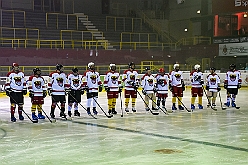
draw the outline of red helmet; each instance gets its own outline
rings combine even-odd
[[[159,71],[159,73],[164,73],[165,72],[164,68],[160,68]]]
[[[12,67],[19,67],[19,64],[18,63],[14,63],[13,62]]]

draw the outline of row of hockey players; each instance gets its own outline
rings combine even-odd
[[[60,63],[56,65],[56,71],[51,73],[49,77],[47,90],[46,88],[44,80],[41,75],[41,71],[38,67],[34,69],[34,75],[29,77],[28,84],[29,95],[31,99],[32,104],[31,108],[33,120],[43,119],[46,117],[42,115],[42,104],[44,104],[44,99],[48,93],[51,96],[52,102],[50,115],[53,119],[55,116],[54,112],[57,105],[60,109],[60,117],[66,117],[65,113],[66,93],[68,96],[68,115],[71,116],[72,107],[74,103],[74,116],[80,116],[78,109],[78,105],[81,101],[81,96],[86,90],[87,100],[87,113],[91,115],[91,102],[93,105],[93,114],[97,115],[96,105],[98,96],[98,92],[102,92],[103,85],[107,93],[109,114],[116,114],[115,105],[116,107],[116,100],[122,91],[122,87],[120,77],[120,73],[116,72],[116,64],[110,64],[109,69],[102,84],[99,73],[95,69],[94,63],[90,62],[88,65],[88,69],[82,76],[76,67],[72,71],[68,76],[63,71],[63,67]],[[146,73],[141,79],[142,92],[145,96],[144,102],[146,110],[149,111],[149,100],[152,100],[152,110],[158,110],[162,102],[162,108],[166,110],[165,105],[166,99],[168,96],[168,90],[172,91],[172,110],[177,110],[176,101],[178,98],[178,109],[183,110],[182,102],[183,92],[185,88],[182,71],[180,71],[179,64],[174,64],[174,70],[167,74],[163,68],[159,69],[159,73],[155,76],[152,75],[150,68],[146,68]],[[18,63],[13,63],[12,67],[12,71],[8,73],[5,89],[6,89],[6,94],[10,97],[11,107],[11,121],[17,121],[14,115],[16,106],[18,106],[19,119],[23,120],[24,118],[22,114],[23,108],[23,95],[27,94],[26,82],[24,78],[24,73],[20,71]],[[135,64],[131,62],[122,77],[125,88],[125,111],[129,112],[128,106],[131,97],[132,107],[132,111],[136,112],[135,106],[140,80],[138,73],[135,69]],[[227,73],[224,85],[224,88],[227,89],[227,99],[226,106],[236,106],[235,99],[241,84],[240,72],[235,69],[235,65],[231,64]],[[204,82],[202,73],[198,63],[190,74],[192,84],[191,91],[191,109],[194,110],[196,97],[198,96],[198,108],[203,110],[202,99],[204,89],[203,86]],[[206,82],[206,87],[209,107],[212,101],[212,106],[215,106],[215,102],[217,94],[220,90],[220,78],[215,72],[215,68],[210,68],[210,73],[207,77]],[[36,108],[38,111],[38,116],[35,115]],[[60,107],[58,104],[60,101]]]

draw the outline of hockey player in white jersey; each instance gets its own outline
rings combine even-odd
[[[207,76],[206,81],[206,85],[207,95],[209,102],[207,106],[208,107],[212,106],[211,105],[211,103],[214,108],[216,106],[215,102],[216,102],[217,93],[221,90],[220,85],[220,78],[215,72],[216,69],[213,67],[211,67],[210,70],[210,74]],[[212,97],[212,101],[211,99]]]
[[[165,111],[166,110],[165,103],[166,103],[166,99],[168,96],[168,91],[169,79],[169,75],[167,74],[165,74],[165,72],[164,68],[160,68],[159,71],[159,73],[155,76],[157,84],[156,83],[157,87],[156,85],[157,90],[156,88],[157,94],[157,106],[160,107],[160,103],[162,102],[162,107]]]
[[[152,103],[152,110],[159,110],[156,107],[156,98],[155,94],[156,90],[156,78],[152,75],[151,70],[148,66],[146,69],[147,73],[143,76],[141,80],[142,80],[141,87],[142,85],[142,92],[145,96],[145,107],[146,111],[148,111],[151,109],[147,106],[149,106],[149,102],[150,98],[153,100]]]
[[[108,109],[109,109],[108,113],[111,114],[117,114],[116,109],[115,111],[116,103],[116,99],[118,98],[118,94],[122,92],[122,87],[120,79],[120,75],[116,70],[116,65],[112,63],[109,65],[109,69],[111,69],[106,73],[104,81],[104,86],[106,93],[107,91],[108,105]]]
[[[138,73],[139,72],[135,70],[135,64],[132,62],[128,64],[128,69],[124,71],[122,78],[123,83],[124,81],[125,91],[125,111],[128,112],[129,112],[129,108],[128,107],[130,98],[131,96],[132,106],[132,111],[135,112],[136,112],[136,108],[135,107],[137,95],[137,90],[139,86],[140,80]]]
[[[34,74],[33,75],[29,77],[28,84],[29,96],[31,99],[32,107],[31,105],[32,119],[37,121],[39,119],[45,119],[45,117],[46,116],[42,115],[42,106],[44,103],[44,98],[46,97],[47,93],[44,79],[41,75],[41,70],[38,68],[34,68],[33,71]],[[36,115],[36,108],[38,111],[38,118]]]
[[[60,102],[60,117],[65,118],[66,118],[65,109],[65,102],[66,104],[65,94],[70,91],[69,87],[70,87],[68,82],[66,74],[63,71],[63,65],[59,64],[57,64],[56,66],[56,70],[57,71],[50,73],[48,81],[48,93],[51,97],[52,101],[51,110],[50,114],[51,118],[55,118],[55,114],[54,114],[57,103]]]
[[[16,122],[16,119],[14,115],[16,106],[18,106],[19,121],[20,120],[24,120],[24,118],[22,114],[23,106],[24,103],[23,96],[27,94],[27,90],[25,77],[23,72],[20,69],[18,64],[17,63],[13,63],[12,66],[12,71],[11,71],[7,74],[7,78],[5,86],[6,95],[10,97],[10,101],[11,105],[10,110],[11,116],[11,120],[12,122]]]
[[[68,76],[68,82],[70,85],[70,92],[68,92],[68,116],[70,117],[72,116],[72,112],[71,114],[73,103],[74,105],[74,116],[80,116],[80,112],[78,110],[78,103],[82,102],[81,101],[81,95],[85,94],[84,93],[82,78],[83,77],[79,72],[77,68],[74,68],[70,74]]]
[[[194,70],[190,73],[191,85],[192,85],[191,90],[191,96],[192,94],[191,101],[191,109],[193,110],[195,109],[195,105],[194,105],[196,97],[198,96],[198,105],[199,109],[203,109],[202,102],[203,90],[203,86],[202,86],[204,83],[203,77],[203,73],[201,72],[201,68],[199,64],[197,64],[194,66]]]
[[[98,91],[101,92],[102,90],[102,82],[101,82],[99,73],[96,71],[95,70],[95,64],[93,62],[89,62],[91,63],[88,63],[88,69],[84,74],[83,81],[83,85],[85,89],[87,92],[87,112],[90,116],[91,112],[90,109],[92,101],[93,103],[93,114],[96,115],[98,113],[96,109],[96,103],[98,96]]]
[[[236,70],[236,66],[235,64],[231,64],[229,67],[229,71],[226,74],[224,85],[224,87],[227,91],[227,102],[223,104],[225,104],[228,108],[230,106],[230,102],[232,107],[236,107],[236,102],[235,104],[237,93],[238,95],[238,89],[242,88],[241,87],[242,79],[241,80],[241,75],[240,71]]]

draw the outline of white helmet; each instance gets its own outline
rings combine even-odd
[[[177,64],[174,64],[173,68],[176,69],[176,67],[179,67],[179,64],[175,63]]]
[[[89,68],[93,65],[95,64],[93,62],[89,62],[91,63],[88,63],[88,68]]]
[[[195,70],[198,70],[200,67],[199,63],[198,65],[197,63],[194,67]]]
[[[116,65],[113,63],[112,62],[109,66],[109,69],[113,70],[117,69],[116,68]],[[113,69],[113,68],[114,68],[115,69]]]

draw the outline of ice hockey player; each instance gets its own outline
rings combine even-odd
[[[179,110],[185,110],[183,109],[181,101],[182,103],[183,92],[185,89],[185,85],[183,79],[183,72],[181,71],[180,70],[179,64],[174,64],[173,68],[175,69],[171,71],[169,75],[170,77],[170,81],[169,88],[172,93],[172,110],[177,110],[176,105],[176,99],[178,96],[178,106]]]
[[[47,93],[44,79],[41,75],[41,70],[38,68],[34,68],[33,71],[33,75],[29,77],[28,84],[29,96],[31,99],[32,107],[31,105],[32,119],[37,121],[39,119],[45,119],[45,116],[42,115],[42,106],[44,103],[44,98],[46,97]],[[38,118],[36,115],[36,108],[38,111]]]
[[[162,107],[165,111],[166,110],[165,103],[166,103],[166,99],[168,96],[168,84],[170,83],[169,80],[169,75],[167,74],[165,74],[165,72],[164,68],[160,68],[159,71],[159,73],[155,76],[157,84],[156,83],[157,87],[156,85],[157,90],[156,88],[157,94],[157,106],[160,107],[160,103],[162,102]],[[170,112],[172,112],[171,110]]]
[[[96,109],[96,103],[98,96],[98,92],[102,92],[102,82],[101,82],[99,73],[96,71],[95,70],[95,64],[93,62],[89,62],[91,63],[88,63],[88,70],[84,73],[83,82],[84,89],[87,91],[87,111],[88,115],[91,115],[90,106],[91,106],[91,102],[93,102],[93,114],[95,115],[99,114],[98,113]]]
[[[106,93],[107,91],[108,105],[108,109],[109,109],[108,113],[111,114],[117,114],[116,109],[115,111],[116,103],[116,99],[118,98],[118,94],[122,92],[122,88],[120,79],[120,75],[116,70],[116,65],[112,63],[109,65],[109,69],[110,69],[106,74],[104,81],[104,86]]]
[[[191,101],[191,109],[193,110],[195,109],[195,105],[194,105],[196,97],[198,96],[198,105],[199,109],[203,109],[202,102],[203,90],[203,86],[202,86],[204,83],[203,76],[203,72],[202,74],[200,66],[201,65],[197,64],[194,66],[194,70],[190,73],[191,85],[192,85],[191,90],[191,96],[192,94]]]
[[[70,91],[68,82],[67,77],[63,70],[63,65],[59,64],[57,64],[56,67],[56,71],[51,73],[50,73],[48,81],[48,93],[51,97],[52,101],[51,110],[50,114],[51,118],[55,118],[55,114],[54,114],[56,106],[60,101],[60,117],[65,118],[66,118],[65,109],[65,102],[66,104],[65,94]]]
[[[236,102],[235,104],[237,93],[238,95],[238,89],[242,88],[241,87],[242,79],[241,80],[241,75],[240,71],[236,70],[236,66],[235,64],[231,64],[229,67],[229,71],[226,74],[224,85],[224,87],[227,91],[227,102],[223,104],[225,104],[228,108],[230,105],[230,101],[232,107],[236,107]]]
[[[78,110],[78,103],[82,102],[81,101],[81,95],[85,94],[84,93],[82,78],[83,77],[79,72],[77,68],[74,68],[70,74],[68,76],[68,82],[70,85],[70,92],[68,92],[68,116],[71,117],[72,115],[71,111],[72,109],[73,103],[74,105],[74,116],[80,116],[80,112]]]
[[[159,110],[156,107],[156,98],[155,94],[156,90],[156,80],[154,76],[152,75],[151,70],[148,66],[145,70],[146,70],[146,74],[143,76],[141,80],[142,92],[145,96],[145,107],[146,111],[149,111],[150,110],[149,105],[149,100],[153,99],[152,104],[152,110]]]
[[[16,122],[16,119],[14,115],[16,106],[18,106],[19,121],[20,120],[24,120],[24,118],[22,114],[23,106],[24,102],[23,95],[26,95],[27,93],[26,81],[24,75],[24,74],[20,69],[18,64],[17,63],[13,63],[12,66],[12,72],[11,70],[8,74],[7,72],[7,78],[5,86],[6,95],[10,97],[11,108],[10,106],[11,120],[12,122]]]
[[[221,90],[220,85],[220,78],[215,72],[216,69],[213,67],[211,67],[210,70],[210,74],[207,76],[206,81],[206,85],[207,95],[209,103],[208,103],[207,107],[211,106],[211,102],[213,107],[217,106],[216,105],[215,103],[216,101],[217,93]],[[212,97],[212,101],[211,99]]]
[[[128,64],[128,69],[124,71],[122,78],[123,83],[124,81],[125,91],[125,111],[128,112],[129,112],[129,108],[128,107],[130,98],[131,96],[132,102],[132,112],[136,112],[136,108],[135,107],[137,95],[137,90],[139,86],[140,80],[138,73],[139,72],[135,70],[135,64],[132,62]]]

